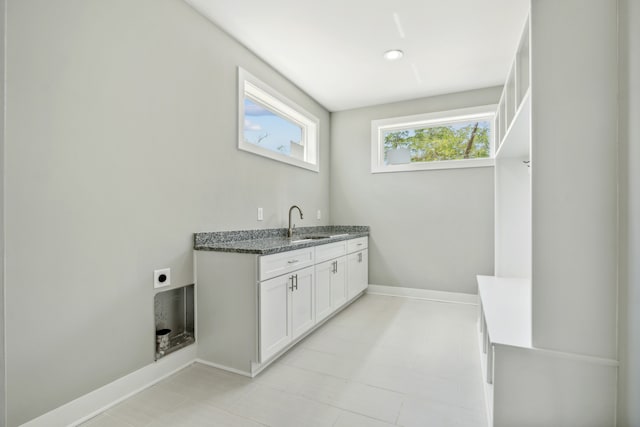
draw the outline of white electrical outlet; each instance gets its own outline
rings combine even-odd
[[[166,268],[164,269],[154,270],[154,288],[160,288],[170,286],[170,268]]]
[[[317,219],[320,220],[321,218],[321,211],[319,208],[317,211]]]
[[[258,221],[262,221],[264,219],[263,214],[263,209],[264,208],[260,207],[258,208],[257,209],[257,219]]]

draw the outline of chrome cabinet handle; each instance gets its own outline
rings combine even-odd
[[[361,246],[364,244],[362,243],[358,243],[357,246]]]
[[[289,265],[290,264],[294,264],[300,261],[298,259],[295,259],[287,261]]]
[[[361,263],[363,259],[362,257],[362,253],[359,253],[358,256],[358,262]]]
[[[290,291],[294,292],[293,291],[298,289],[298,278],[297,274],[290,276],[289,279],[291,283],[291,286],[289,287]]]

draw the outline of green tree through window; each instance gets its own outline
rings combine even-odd
[[[384,132],[384,151],[397,148],[406,148],[410,150],[411,156],[411,162],[426,162],[448,160],[475,159],[490,157],[490,121],[474,121],[473,122],[455,123],[438,126]]]

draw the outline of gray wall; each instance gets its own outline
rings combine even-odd
[[[477,288],[475,278],[476,274],[492,274],[494,255],[494,192],[492,167],[375,174],[370,173],[370,120],[498,103],[501,88],[490,88],[480,90],[332,113],[331,188],[331,218],[335,224],[367,224],[372,227],[369,248],[370,264],[369,284],[399,286],[456,292],[475,293]]]
[[[531,8],[531,131],[532,281],[532,340],[534,347],[612,359],[617,359],[617,285],[618,267],[617,122],[618,117],[617,16],[616,0],[543,0],[533,2]]]
[[[637,164],[640,157],[640,130],[637,125],[640,115],[640,71],[640,0],[619,0],[619,24],[620,104],[619,136],[620,144],[620,240],[619,344],[620,368],[618,402],[618,425],[622,427],[640,426],[640,345],[640,169]]]
[[[8,5],[6,156],[6,292],[7,384],[9,425],[13,427],[154,361],[153,269],[171,267],[173,284],[192,284],[192,232],[285,226],[288,206],[296,202],[307,214],[299,225],[316,225],[329,223],[329,115],[327,111],[180,0],[58,0],[9,0]],[[236,65],[243,66],[321,119],[321,170],[319,174],[236,150]],[[256,222],[256,207],[264,207],[265,221]],[[315,221],[315,209],[323,209],[323,221]]]
[[[6,416],[5,364],[5,320],[4,297],[5,242],[4,237],[4,136],[5,130],[4,103],[5,87],[4,83],[5,71],[5,45],[6,35],[5,31],[6,5],[6,0],[0,0],[0,104],[3,108],[0,112],[0,427],[5,426]]]

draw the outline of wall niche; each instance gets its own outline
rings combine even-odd
[[[191,344],[195,343],[194,284],[182,287],[156,293],[154,299],[155,326],[156,330],[155,341],[155,361]]]

